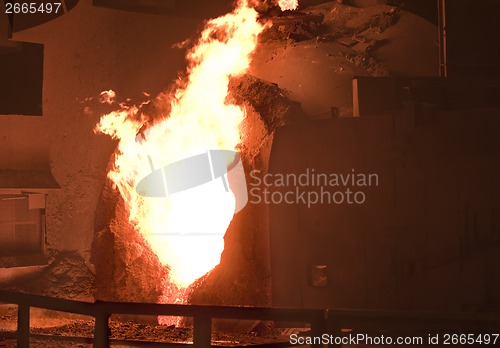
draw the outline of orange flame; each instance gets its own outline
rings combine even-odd
[[[224,235],[234,214],[235,198],[233,193],[225,193],[219,180],[161,198],[142,197],[136,190],[137,184],[154,170],[212,149],[235,150],[242,138],[239,127],[246,114],[242,107],[227,102],[229,77],[246,73],[249,67],[252,54],[256,47],[258,36],[265,27],[258,22],[258,13],[248,6],[247,0],[241,0],[234,11],[208,22],[197,44],[187,54],[188,65],[187,78],[179,83],[179,87],[171,96],[171,112],[139,135],[138,134],[148,118],[140,113],[139,107],[122,105],[121,109],[103,116],[95,130],[119,140],[113,168],[108,175],[120,192],[129,210],[129,221],[145,238],[162,263],[170,269],[168,283],[165,287],[164,301],[183,303],[186,298],[186,289],[197,279],[215,267],[219,262],[224,246]],[[297,1],[286,1],[280,0],[282,11],[297,8]],[[113,103],[116,94],[110,90],[101,95],[102,102]]]
[[[160,168],[171,163],[202,153],[210,149],[235,150],[241,138],[239,126],[246,113],[240,106],[227,103],[229,77],[246,73],[250,63],[250,57],[257,44],[257,38],[264,27],[257,20],[258,13],[247,5],[247,1],[241,1],[233,12],[208,22],[197,45],[188,53],[188,77],[172,96],[171,111],[169,115],[144,132],[144,139],[136,135],[146,119],[140,115],[138,107],[126,107],[103,116],[95,130],[120,140],[113,168],[108,174],[122,195],[130,211],[129,221],[146,239],[163,264],[170,267],[169,281],[182,290],[216,266],[219,262],[224,245],[223,236],[233,216],[235,203],[234,195],[226,193],[217,181],[162,198],[149,198],[140,196],[136,191],[136,185],[155,168]],[[111,90],[108,95],[114,96]]]

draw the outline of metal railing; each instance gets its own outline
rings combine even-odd
[[[0,303],[18,304],[17,333],[17,348],[28,348],[30,340],[30,308],[40,308],[95,317],[93,345],[97,348],[109,347],[110,343],[109,318],[112,314],[168,316],[193,317],[193,344],[196,348],[201,347],[206,348],[211,346],[212,318],[224,319],[255,320],[307,323],[311,324],[311,333],[318,336],[325,332],[326,328],[325,310],[301,309],[288,309],[244,307],[209,306],[168,304],[134,303],[106,302],[97,301],[94,303],[61,299],[4,291],[0,291]],[[170,343],[161,343],[168,347]]]
[[[479,313],[461,312],[453,313],[356,310],[316,309],[295,309],[214,306],[136,303],[104,302],[97,301],[93,303],[55,298],[4,291],[0,291],[0,303],[16,304],[18,308],[17,329],[17,348],[28,348],[30,340],[30,308],[40,308],[89,316],[95,318],[93,343],[94,347],[103,348],[110,347],[109,317],[113,314],[193,317],[193,346],[206,348],[211,346],[212,318],[225,319],[258,320],[293,323],[310,323],[310,337],[319,337],[326,333],[332,335],[342,335],[341,329],[350,328],[368,331],[393,330],[439,332],[459,331],[469,333],[485,332],[490,333],[500,333],[500,313]],[[165,346],[179,346],[178,343],[162,343]],[[311,347],[323,347],[322,343]],[[338,347],[342,345],[329,345]]]

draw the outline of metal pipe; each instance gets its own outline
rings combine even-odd
[[[448,77],[447,52],[447,39],[446,16],[446,0],[437,0],[438,4],[438,18],[439,40],[439,58],[440,62],[439,69],[439,75],[444,78]]]

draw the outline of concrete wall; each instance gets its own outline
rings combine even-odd
[[[0,116],[0,167],[11,169],[30,169],[50,166],[53,174],[61,187],[60,191],[49,194],[47,202],[47,241],[50,248],[61,250],[76,250],[87,258],[93,235],[93,221],[97,200],[105,181],[105,169],[115,145],[108,137],[94,134],[93,129],[104,109],[95,102],[84,102],[89,97],[97,97],[101,91],[111,89],[116,91],[119,99],[138,98],[143,91],[154,95],[170,85],[184,66],[184,51],[172,48],[173,43],[182,41],[193,34],[200,25],[200,20],[149,15],[93,7],[90,0],[82,0],[74,9],[65,15],[45,24],[13,35],[15,40],[41,43],[45,45],[43,100],[44,117]]]

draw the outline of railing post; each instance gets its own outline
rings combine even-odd
[[[325,313],[326,312],[323,311],[319,312],[315,319],[310,323],[311,325],[311,337],[322,337],[322,335],[326,333],[326,322]],[[312,347],[315,348],[322,348],[324,344],[313,344]]]
[[[327,326],[326,331],[327,331],[329,335],[333,335],[334,338],[338,337],[342,337],[342,329],[338,322],[337,324],[336,318],[333,317],[332,313],[328,310],[326,310],[326,315],[325,315],[327,323]],[[339,348],[342,347],[342,344],[338,344],[332,343],[327,346],[330,348],[335,347]]]
[[[107,313],[100,313],[95,316],[94,342],[94,348],[108,348],[110,340],[109,323],[109,319],[110,315]]]
[[[206,348],[211,346],[211,334],[212,324],[211,317],[207,316],[203,316],[195,316],[193,320],[193,342],[195,348]]]
[[[30,340],[30,306],[25,304],[18,304],[17,332],[17,348],[29,348]]]

